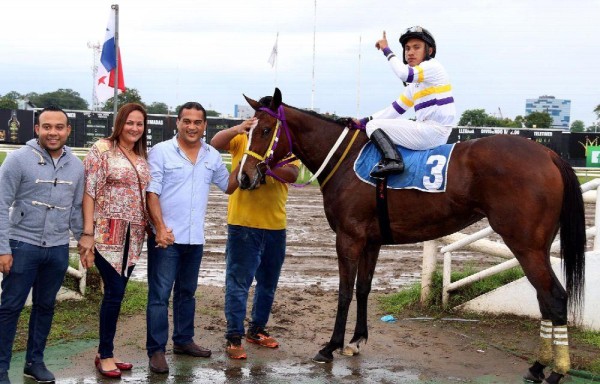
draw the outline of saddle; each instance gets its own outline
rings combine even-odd
[[[387,188],[392,189],[416,189],[425,192],[444,192],[446,187],[447,175],[447,171],[453,149],[455,144],[446,144],[431,149],[415,151],[397,145],[397,150],[401,153],[404,160],[405,168],[404,173],[387,176]],[[373,143],[369,141],[365,145],[361,150],[354,164],[354,170],[358,178],[364,182],[376,186],[378,179],[369,176],[372,170],[382,158],[382,156]]]

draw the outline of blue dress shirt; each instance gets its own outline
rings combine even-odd
[[[170,140],[162,142],[152,147],[148,156],[148,160],[151,176],[151,181],[146,191],[158,194],[164,223],[167,227],[172,229],[177,244],[205,244],[204,225],[210,186],[213,183],[223,191],[227,190],[229,173],[218,151],[203,141],[195,165],[190,161],[179,145],[176,136]]]

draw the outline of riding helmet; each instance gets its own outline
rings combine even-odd
[[[401,43],[403,50],[407,41],[412,38],[416,38],[421,40],[425,42],[427,46],[433,48],[431,55],[428,54],[428,49],[426,49],[426,55],[425,60],[435,57],[436,51],[436,44],[432,34],[424,28],[420,26],[415,26],[410,28],[409,28],[400,36],[399,41]],[[404,54],[402,55],[404,64],[407,64]]]

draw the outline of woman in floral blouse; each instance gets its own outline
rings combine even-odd
[[[113,356],[116,326],[127,282],[141,254],[147,219],[145,192],[150,179],[147,161],[147,113],[141,105],[129,102],[119,109],[112,134],[109,138],[97,140],[84,160],[85,172],[85,191],[83,201],[84,231],[81,238],[86,242],[80,247],[80,253],[94,252],[95,256],[94,262],[100,273],[104,284],[104,295],[100,309],[99,344],[95,365],[101,374],[108,377],[117,378],[121,376],[121,370],[132,370],[132,364],[123,362]]]

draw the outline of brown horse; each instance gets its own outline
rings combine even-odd
[[[456,232],[486,217],[492,227],[503,239],[520,263],[527,277],[536,290],[542,319],[540,346],[537,361],[526,373],[526,380],[537,382],[544,380],[544,368],[553,363],[552,373],[545,381],[549,383],[557,383],[570,367],[566,326],[569,305],[576,310],[582,305],[585,246],[585,218],[580,186],[572,168],[554,152],[539,144],[523,138],[504,135],[456,143],[449,166],[445,193],[427,193],[410,189],[388,190],[389,224],[394,244],[414,243],[438,238]],[[327,220],[335,233],[340,277],[337,315],[331,340],[314,357],[314,361],[326,363],[333,361],[333,351],[343,347],[348,310],[356,282],[357,318],[351,343],[355,349],[367,339],[367,301],[380,248],[385,243],[378,218],[374,187],[358,179],[353,170],[353,163],[368,138],[362,131],[351,145],[350,134],[335,151],[319,177]],[[326,159],[345,127],[343,123],[283,104],[280,90],[276,89],[273,97],[264,97],[259,102],[245,98],[255,110],[258,123],[250,134],[249,147],[238,176],[242,190],[259,188],[261,180],[278,161],[292,152],[314,174]],[[566,278],[566,291],[561,285],[552,270],[549,259],[549,247],[560,228],[561,252]],[[347,156],[337,165],[347,147]]]

